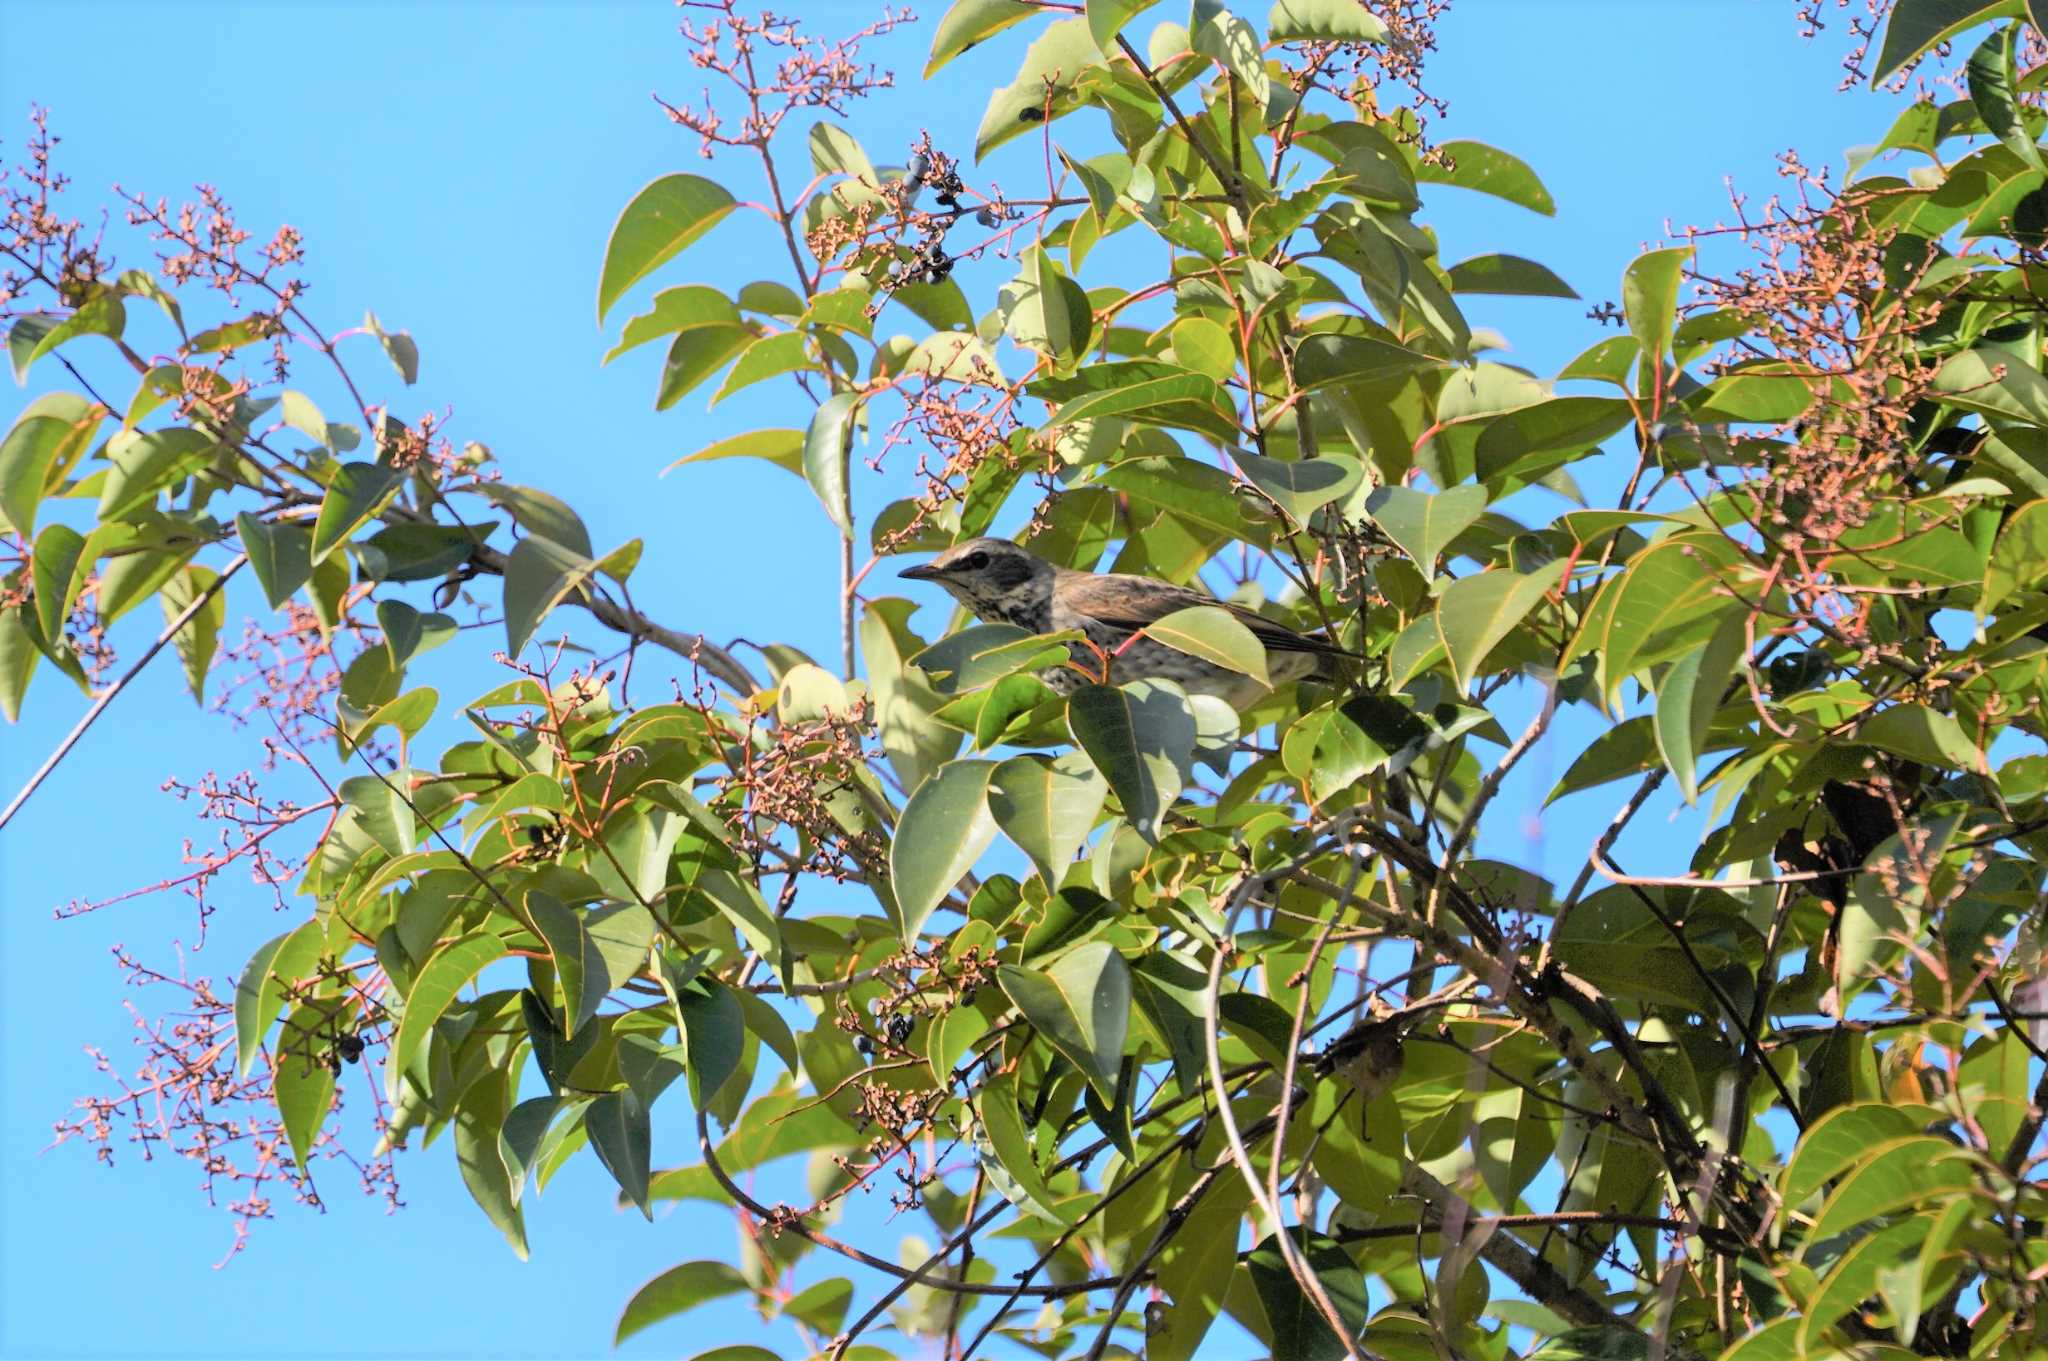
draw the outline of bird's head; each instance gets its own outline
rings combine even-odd
[[[982,620],[997,622],[1019,622],[1040,617],[1048,604],[1058,569],[1012,541],[982,536],[951,546],[927,563],[905,569],[899,574],[908,579],[931,581],[939,585]]]

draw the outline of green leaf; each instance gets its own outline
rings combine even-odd
[[[1481,142],[1454,139],[1439,146],[1444,161],[1426,160],[1419,164],[1415,173],[1418,181],[1451,185],[1495,196],[1545,216],[1555,215],[1555,202],[1532,168],[1513,155]]]
[[[1349,1354],[1345,1342],[1334,1334],[1319,1306],[1295,1279],[1275,1235],[1269,1236],[1245,1258],[1254,1287],[1272,1332],[1274,1361],[1340,1361]],[[1354,1337],[1364,1328],[1369,1302],[1362,1273],[1347,1251],[1334,1240],[1296,1227],[1285,1230]]]
[[[365,311],[365,329],[375,336],[405,385],[413,386],[418,378],[419,356],[416,344],[408,331],[387,331],[373,312]]]
[[[1936,372],[1932,387],[1944,400],[1965,410],[2010,418],[2032,425],[2048,426],[2048,378],[2017,354],[1991,345],[1951,355]]]
[[[806,339],[801,331],[785,331],[758,338],[749,338],[736,361],[711,399],[713,407],[728,396],[754,384],[788,373],[812,367],[806,349]]]
[[[1623,308],[1631,332],[1647,361],[1669,353],[1683,268],[1693,255],[1692,247],[1675,247],[1651,251],[1637,257],[1626,269],[1623,281]]]
[[[509,655],[517,657],[545,617],[596,570],[596,563],[539,534],[529,534],[518,542],[507,556],[504,574],[503,603]]]
[[[1675,777],[1687,804],[1696,803],[1698,794],[1698,759],[1710,724],[1721,703],[1723,694],[1748,652],[1747,615],[1742,612],[1729,612],[1704,646],[1681,654],[1658,681],[1653,726],[1660,754]]]
[[[1489,498],[1485,487],[1467,484],[1434,494],[1393,486],[1377,488],[1367,495],[1364,508],[1375,524],[1405,550],[1426,579],[1433,579],[1439,558],[1452,541],[1474,523],[1485,510]]]
[[[283,1035],[273,1071],[273,1096],[295,1161],[302,1174],[310,1171],[309,1155],[334,1101],[335,1077],[327,1064],[327,1045],[320,1037],[337,1003],[331,1000],[313,1000],[295,1007],[285,1021]]]
[[[1295,351],[1295,378],[1305,391],[1335,384],[1387,379],[1445,366],[1445,360],[1375,338],[1349,335],[1319,334],[1304,337]]]
[[[564,998],[562,1017],[564,1038],[572,1037],[594,1017],[611,984],[604,962],[579,913],[551,895],[534,888],[524,898],[527,916],[549,951]]]
[[[1873,714],[1856,729],[1855,740],[1936,767],[1971,771],[1980,774],[1989,774],[1986,754],[1966,734],[1955,717],[1920,704],[1897,704]]]
[[[1128,821],[1145,841],[1156,842],[1166,814],[1184,786],[1198,731],[1197,723],[1183,691],[1167,682],[1139,681],[1120,687],[1086,684],[1068,696],[1068,725],[1071,733],[1116,794]]]
[[[988,807],[998,828],[1028,855],[1048,888],[1056,887],[1094,825],[1107,796],[1107,785],[1085,754],[1072,752],[1053,758],[1036,755],[1019,756],[1000,763],[989,776]]]
[[[1189,26],[1190,44],[1194,51],[1209,57],[1242,83],[1257,109],[1263,110],[1271,98],[1271,85],[1258,32],[1248,21],[1232,12],[1217,0],[1195,0]]]
[[[504,1236],[521,1262],[528,1256],[523,1218],[513,1186],[499,1149],[508,1106],[509,1071],[493,1068],[469,1086],[462,1096],[454,1119],[454,1144],[459,1171],[474,1200]]]
[[[125,310],[118,292],[107,291],[90,298],[68,317],[58,320],[45,314],[33,314],[20,320],[55,324],[21,329],[18,321],[16,333],[9,336],[17,384],[25,385],[27,370],[37,360],[77,336],[97,334],[119,339],[125,328]],[[34,344],[17,344],[15,334],[19,334],[24,342],[33,334]]]
[[[1963,1191],[1971,1186],[1976,1176],[1973,1155],[1938,1137],[1917,1134],[1895,1139],[1866,1150],[1827,1197],[1804,1238],[1808,1244],[1817,1244],[1881,1216],[1900,1212],[1949,1192]]]
[[[1611,698],[1629,675],[1680,655],[1705,642],[1713,634],[1722,615],[1739,606],[1727,592],[1740,561],[1740,549],[1718,533],[1678,535],[1660,540],[1638,554],[1621,574],[1608,580],[1586,613],[1586,623],[1568,651],[1566,660],[1591,647],[1600,667],[1604,693]]]
[[[1085,8],[1090,34],[1097,47],[1106,55],[1116,51],[1116,40],[1133,16],[1152,7],[1158,0],[1086,0]]]
[[[955,0],[938,24],[923,75],[927,79],[950,60],[991,36],[1041,12],[1040,7],[1023,0]]]
[[[645,1283],[629,1300],[615,1330],[614,1347],[646,1328],[709,1300],[751,1290],[745,1276],[733,1266],[717,1261],[696,1261],[674,1267]]]
[[[267,1031],[284,1007],[287,986],[313,973],[325,948],[325,929],[319,921],[309,921],[260,945],[237,978],[234,1003],[238,1075],[247,1075]]]
[[[1469,259],[1451,267],[1448,273],[1454,293],[1512,296],[1530,296],[1578,299],[1580,295],[1548,267],[1526,258],[1505,254],[1490,254]]]
[[[2017,16],[2022,12],[2021,0],[1900,0],[1891,12],[1871,75],[1871,86],[1877,87],[1910,62],[1962,30],[1992,17]]]
[[[751,338],[754,333],[744,326],[737,308],[723,291],[707,285],[687,285],[664,289],[657,293],[648,312],[629,319],[623,329],[620,340],[600,361],[605,364],[642,345],[656,339],[698,330],[743,331]]]
[[[75,601],[71,584],[80,577],[79,568],[87,540],[78,531],[65,524],[50,524],[35,536],[32,554],[32,574],[38,627],[43,638],[54,642],[61,637],[63,626]]]
[[[1079,945],[1042,971],[1011,965],[1002,966],[998,977],[1004,991],[1037,1030],[1084,1073],[1105,1104],[1114,1102],[1132,999],[1129,972],[1120,954],[1109,943],[1097,940]]]
[[[761,429],[730,437],[674,461],[662,470],[662,476],[683,465],[739,457],[759,458],[798,476],[804,476],[804,432],[792,429]]]
[[[287,524],[269,525],[247,511],[236,515],[236,527],[245,552],[269,605],[274,609],[280,608],[310,579],[313,569],[310,532],[302,526]]]
[[[195,700],[203,702],[205,678],[215,652],[219,633],[226,620],[226,600],[224,592],[217,591],[172,638]],[[186,566],[166,580],[160,591],[160,599],[167,626],[218,579],[218,573],[209,568],[194,564]]]
[[[608,1093],[591,1103],[583,1118],[593,1151],[627,1196],[652,1220],[649,1190],[651,1146],[651,1122],[648,1110],[634,1090],[628,1089]]]
[[[1810,1125],[1800,1139],[1782,1179],[1783,1200],[1788,1208],[1797,1207],[1864,1157],[1873,1148],[1920,1133],[1929,1120],[1927,1111],[1882,1103],[1861,1103],[1836,1106]]]
[[[1177,610],[1144,627],[1144,635],[1173,649],[1252,678],[1270,687],[1264,647],[1248,627],[1219,606],[1195,606]]]
[[[177,427],[151,432],[118,431],[106,444],[110,465],[102,489],[98,512],[100,520],[117,520],[153,505],[161,490],[207,465],[218,447],[214,440],[195,429]]]
[[[1129,416],[1171,406],[1192,403],[1213,408],[1222,408],[1222,391],[1215,380],[1204,374],[1186,371],[1150,377],[1133,377],[1133,381],[1078,395],[1062,404],[1047,424],[1064,425],[1110,416]],[[1104,365],[1094,371],[1121,369],[1121,365]],[[1148,371],[1166,366],[1146,364]]]
[[[1387,38],[1386,26],[1358,0],[1275,0],[1267,21],[1268,38],[1275,42],[1299,41],[1380,42]]]
[[[488,930],[473,931],[442,946],[419,971],[414,979],[386,1066],[387,1099],[396,1099],[402,1077],[437,1021],[455,1001],[457,993],[485,967],[508,954],[504,940]],[[496,1161],[495,1145],[496,1129],[492,1130],[492,1160]]]
[[[33,537],[37,506],[84,454],[107,413],[106,408],[72,393],[49,393],[35,399],[14,422],[0,446],[0,518],[0,528],[10,528],[25,540]]]
[[[925,922],[990,844],[998,827],[987,806],[987,790],[996,765],[988,761],[962,760],[947,763],[924,780],[910,796],[890,845],[890,876],[898,908],[898,930],[906,945],[914,945]]]
[[[43,653],[36,645],[31,629],[32,615],[25,606],[15,605],[0,611],[0,717],[11,723],[18,721],[26,688]]]
[[[1485,659],[1560,580],[1567,564],[1559,560],[1526,575],[1498,568],[1453,582],[1441,594],[1435,614],[1437,628],[1461,689],[1467,693]]]
[[[1070,1223],[1037,1163],[1033,1142],[1020,1115],[1014,1075],[1002,1074],[985,1081],[973,1102],[979,1118],[977,1144],[984,1170],[990,1171],[990,1182],[1010,1203],[1051,1224]]]
[[[2016,92],[2015,41],[2019,26],[2007,24],[1993,31],[1970,57],[1966,72],[1968,88],[1974,108],[1988,130],[2035,171],[2045,169],[2040,151],[2023,118]]]
[[[348,539],[377,512],[404,480],[404,473],[395,468],[363,462],[348,462],[336,467],[314,525],[310,556],[316,566]]]
[[[606,248],[598,294],[598,320],[601,325],[610,307],[629,289],[712,228],[737,205],[732,196],[716,182],[689,174],[671,174],[652,181],[628,203],[615,225]]]
[[[999,302],[1007,334],[1021,347],[1042,353],[1060,367],[1070,365],[1083,354],[1093,333],[1094,319],[1086,294],[1061,271],[1042,247],[1033,245],[1024,252],[1017,277],[1000,289]]]
[[[2048,577],[2048,500],[2039,500],[2022,505],[2007,518],[1992,549],[1984,574],[1978,609],[1979,618],[1995,612],[1998,606],[2016,591],[2033,588]]]
[[[996,147],[1026,132],[1034,132],[1049,118],[1056,118],[1076,107],[1074,89],[1083,72],[1104,62],[1083,16],[1052,23],[1028,49],[1013,82],[992,94],[976,135],[975,157],[978,162]]]
[[[743,1054],[746,1025],[745,1013],[730,990],[712,980],[700,979],[672,992],[679,1018],[679,1028],[687,1055],[687,1072],[691,1102],[701,1108],[712,1100],[738,1067]]]
[[[847,503],[846,467],[862,401],[860,392],[842,392],[827,399],[813,415],[805,437],[802,462],[804,474],[833,524],[848,538],[853,534]]]
[[[1336,453],[1290,461],[1271,459],[1238,451],[1231,456],[1246,478],[1276,503],[1296,525],[1305,526],[1318,508],[1349,495],[1363,479],[1363,466],[1356,458]]]

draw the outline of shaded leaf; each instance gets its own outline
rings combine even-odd
[[[1084,1073],[1105,1103],[1113,1102],[1132,1001],[1129,973],[1120,954],[1107,942],[1095,941],[1078,945],[1042,971],[1005,964],[998,975],[1004,991],[1039,1032]]]

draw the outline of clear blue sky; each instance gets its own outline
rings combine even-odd
[[[791,419],[768,398],[652,411],[657,346],[605,368],[592,308],[601,249],[620,206],[656,174],[703,169],[693,138],[667,125],[648,93],[690,98],[702,87],[663,3],[183,4],[10,0],[0,6],[0,109],[11,160],[31,101],[49,105],[78,212],[98,207],[112,182],[176,200],[198,181],[219,186],[260,237],[287,221],[305,233],[313,314],[329,329],[357,324],[366,305],[419,342],[422,379],[398,410],[453,410],[452,436],[491,444],[511,481],[551,487],[581,510],[602,550],[637,535],[648,540],[635,598],[657,618],[718,636],[779,637],[833,657],[832,545],[809,494],[777,470],[733,463],[655,475],[713,438]],[[167,895],[56,923],[52,906],[143,884],[174,868],[189,823],[158,782],[255,764],[254,734],[197,714],[168,663],[128,692],[0,842],[0,1356],[600,1357],[618,1308],[638,1282],[679,1261],[734,1252],[732,1221],[700,1209],[645,1222],[614,1211],[610,1178],[582,1157],[528,1210],[533,1261],[520,1265],[466,1197],[445,1145],[403,1159],[407,1209],[391,1217],[332,1166],[324,1217],[287,1206],[223,1272],[230,1222],[204,1205],[190,1165],[125,1156],[110,1173],[77,1144],[43,1155],[51,1125],[96,1078],[80,1048],[93,1043],[128,1063],[130,1030],[107,948],[117,941],[164,965],[195,928],[189,903]],[[1446,134],[1492,141],[1531,160],[1559,202],[1554,220],[1448,189],[1429,192],[1424,217],[1442,232],[1447,262],[1501,249],[1547,262],[1592,302],[1614,296],[1626,261],[1670,222],[1707,222],[1726,212],[1725,175],[1765,197],[1775,153],[1795,143],[1811,161],[1840,166],[1843,147],[1882,135],[1886,106],[1862,94],[1835,94],[1838,30],[1807,46],[1783,0],[1460,0],[1444,25],[1429,85],[1452,102]],[[941,4],[919,4],[921,21],[870,50],[902,80],[846,119],[878,161],[897,161],[922,125],[956,151],[1025,45],[1012,33],[959,60],[926,89],[915,82]],[[1599,335],[1579,304],[1474,300],[1473,316],[1510,336],[1514,360],[1551,373]],[[784,276],[764,220],[741,213],[658,278],[661,284]],[[10,795],[84,707],[46,668],[19,727],[0,731],[0,799]],[[222,980],[238,971],[253,945],[287,926],[249,888],[224,883],[207,947],[189,967]],[[735,1306],[644,1333],[623,1355],[685,1355],[725,1341],[790,1342]],[[1544,834],[1496,842],[1492,853],[1568,875],[1599,807],[1554,813]],[[865,24],[876,8],[853,0],[785,0],[778,7],[829,33]],[[998,154],[994,174],[1023,192],[1037,151],[1021,142]],[[1568,763],[1579,725],[1520,782],[1524,797]],[[424,678],[457,695],[489,683],[477,669]],[[657,1162],[689,1158],[657,1119]],[[145,609],[127,635],[157,627]]]

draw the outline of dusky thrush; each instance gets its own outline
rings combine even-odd
[[[1066,694],[1102,673],[1104,657],[1110,660],[1110,683],[1145,678],[1169,680],[1191,693],[1213,694],[1242,709],[1268,692],[1256,679],[1135,634],[1144,627],[1182,609],[1197,606],[1220,607],[1245,625],[1265,649],[1268,674],[1275,688],[1324,671],[1330,659],[1351,655],[1325,639],[1309,636],[1197,590],[1133,574],[1086,572],[1060,567],[1007,540],[982,536],[950,547],[928,563],[902,570],[903,577],[937,583],[983,622],[1008,624],[1037,633],[1080,630],[1101,654],[1075,643],[1070,649],[1074,665],[1039,673],[1057,693]]]

